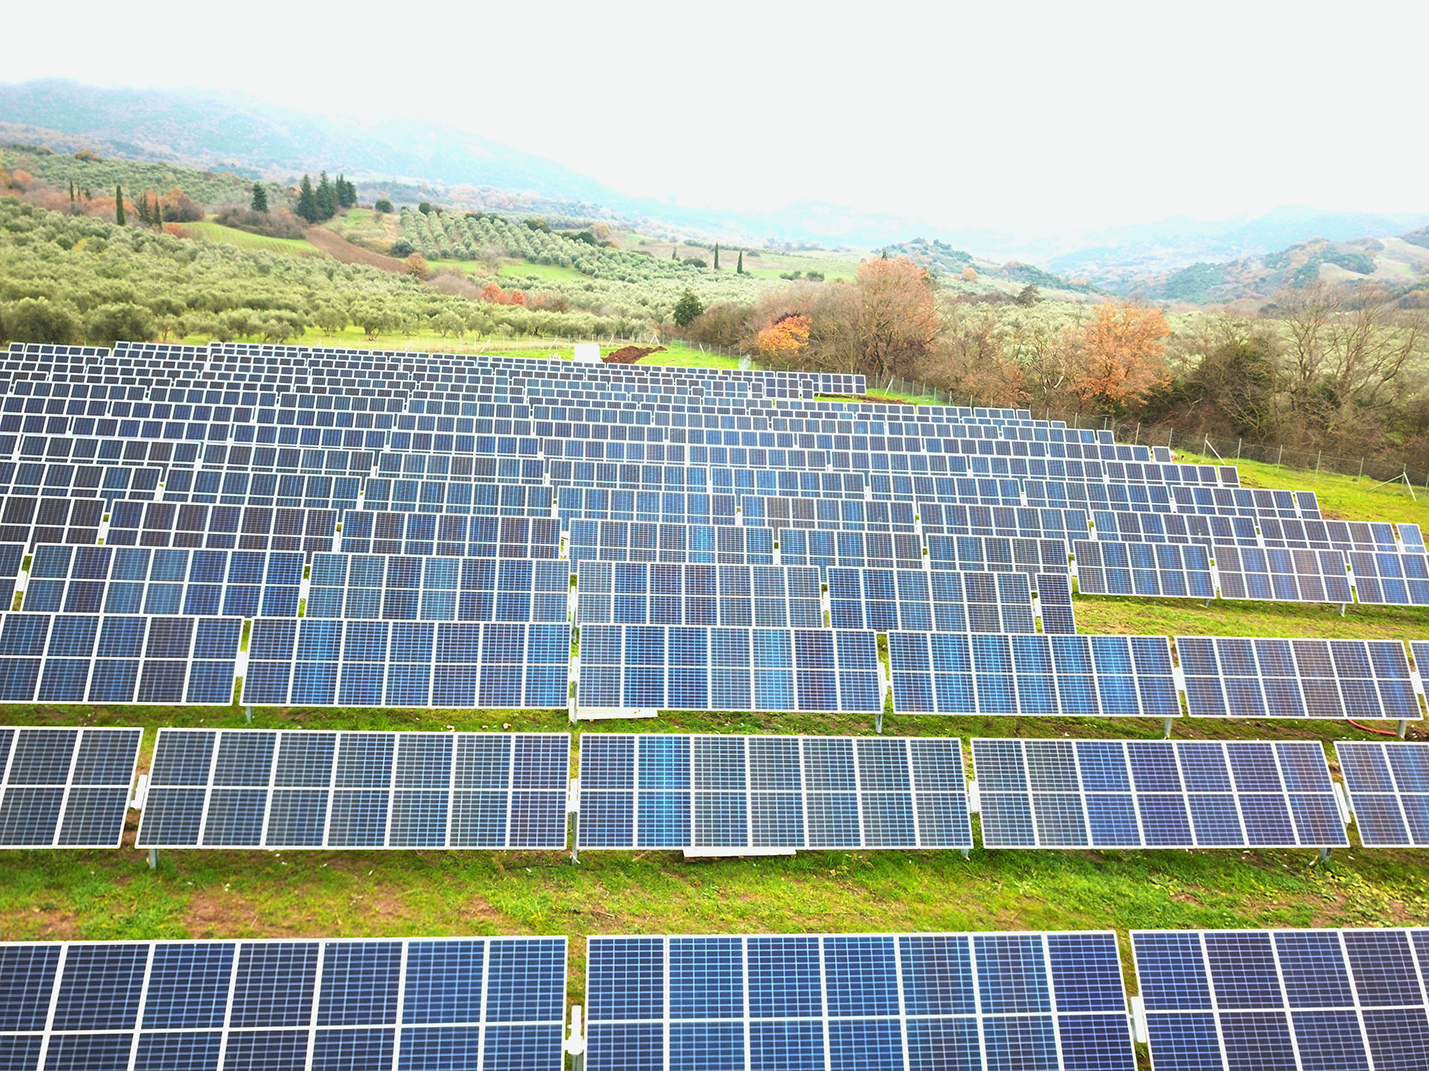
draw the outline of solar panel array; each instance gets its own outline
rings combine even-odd
[[[577,708],[618,709],[826,712],[881,712],[884,692],[875,634],[869,631],[813,629],[680,627],[659,625],[590,625],[581,629]]]
[[[956,739],[759,736],[711,736],[586,734],[582,739],[578,848],[683,848],[693,853],[740,854],[783,849],[971,847],[966,787],[959,743]]]
[[[1222,597],[1236,599],[1348,603],[1352,598],[1344,557],[1340,550],[1266,549],[1217,545],[1212,550]]]
[[[1383,640],[1266,639],[1177,636],[1175,641],[1184,681],[1188,713],[1194,717],[1228,717],[1414,719],[1421,717],[1418,695],[1422,687],[1409,668],[1402,642]]]
[[[1355,551],[1347,553],[1357,601],[1363,604],[1418,606],[1429,606],[1429,556],[1422,551],[1401,553],[1392,550],[1375,552]]]
[[[305,1068],[322,1069],[475,1067],[559,1071],[563,1067],[562,1032],[566,1012],[566,937],[462,937],[395,940],[292,940],[0,943],[0,1050],[12,1068]]]
[[[975,738],[972,742],[984,847],[1025,848],[1064,847],[1324,847],[1349,845],[1324,754],[1319,742],[1028,740]]]
[[[588,939],[586,1067],[591,1071],[642,1071],[660,1068],[778,1068],[798,1071],[831,1068],[1040,1068],[1059,1070],[1131,1071],[1135,1066],[1115,936],[1111,932],[730,936],[593,936]]]
[[[574,569],[583,561],[745,564],[771,565],[776,563],[775,532],[771,528],[734,526],[732,516],[728,524],[691,524],[639,522],[616,520],[575,520],[571,523],[566,553]],[[781,559],[784,564],[809,564],[785,551]]]
[[[1086,594],[1129,595],[1212,599],[1216,592],[1207,547],[1195,544],[1124,542],[1102,542],[1077,540],[1071,543],[1076,560],[1079,591]]]
[[[312,566],[304,616],[314,618],[378,619],[394,621],[429,621],[566,623],[571,579],[568,564],[560,561],[502,558],[415,557],[402,555],[316,554]]]
[[[1335,746],[1361,843],[1366,846],[1385,847],[1412,847],[1429,845],[1429,745],[1416,742],[1385,743],[1366,741],[1337,741]]]
[[[161,728],[158,733],[136,846],[143,848],[507,848],[560,849],[565,847],[570,734],[332,732]]]
[[[1137,636],[1018,634],[1010,635],[907,632],[889,632],[888,638],[894,712],[912,714],[1051,715],[1171,718],[1182,713],[1166,637]]]
[[[143,730],[131,728],[0,727],[0,847],[114,848],[120,845]]]
[[[1376,1071],[1429,1067],[1429,1003],[1424,963],[1429,963],[1429,932],[1421,929],[1316,929],[1243,931],[1132,931],[1130,935],[1153,1064],[1157,1071],[1199,1071],[1236,1068],[1361,1069]]]

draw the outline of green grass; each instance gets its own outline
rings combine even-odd
[[[325,256],[304,239],[283,239],[253,234],[211,222],[184,223],[183,228],[194,238],[234,245],[240,248],[306,256]]]

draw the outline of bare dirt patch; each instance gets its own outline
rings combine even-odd
[[[651,347],[627,346],[611,352],[603,356],[602,360],[607,363],[632,364],[653,353],[665,351],[665,347],[661,346]]]
[[[402,273],[407,269],[404,261],[360,248],[334,232],[322,227],[310,227],[305,233],[306,240],[322,252],[343,263],[356,263],[374,267],[392,273]]]

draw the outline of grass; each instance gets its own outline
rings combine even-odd
[[[273,252],[302,256],[320,256],[324,255],[304,239],[284,239],[254,234],[206,221],[183,224],[184,230],[196,239],[226,243],[245,249]]]

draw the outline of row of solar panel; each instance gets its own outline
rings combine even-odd
[[[852,1068],[870,1071],[1031,1067],[1131,1071],[1137,1066],[1116,937],[1111,931],[956,934],[600,936],[588,938],[584,1059],[592,1071],[651,1071],[669,1067]],[[106,942],[0,944],[0,961],[11,984],[0,1031],[15,1067],[208,1067],[415,1068],[469,1066],[555,1071],[563,1066],[567,958],[565,937],[395,940]],[[1130,932],[1139,997],[1130,1008],[1146,1032],[1157,1071],[1245,1068],[1419,1068],[1429,1047],[1428,931],[1421,929]]]
[[[363,847],[564,848],[570,734],[418,733],[160,729],[143,799],[138,847]],[[582,742],[579,848],[683,848],[691,852],[972,846],[968,795],[958,739],[586,734]],[[1349,844],[1323,750],[1317,742],[1035,740],[973,738],[973,810],[981,810],[982,842],[988,848],[1325,847]],[[0,728],[0,845],[110,848],[119,844],[142,733],[140,729]],[[1429,745],[1340,742],[1336,746],[1364,846],[1424,846],[1429,839]]]

